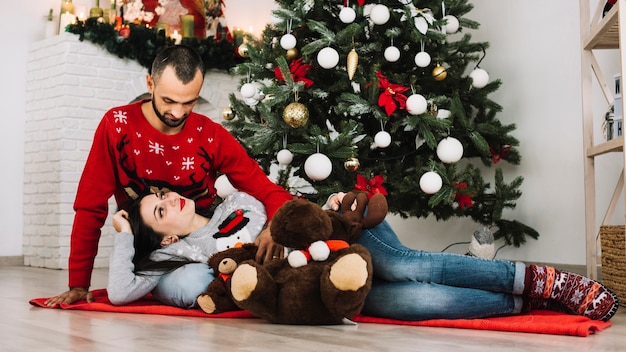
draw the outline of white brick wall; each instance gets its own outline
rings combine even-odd
[[[146,92],[145,80],[146,70],[134,61],[124,60],[87,41],[80,42],[76,34],[64,33],[36,43],[30,48],[28,61],[24,169],[24,264],[30,266],[66,269],[69,252],[69,238],[74,214],[72,206],[78,181],[91,144],[93,133],[104,112],[112,107],[125,104]],[[197,105],[195,111],[211,117],[218,122],[222,121],[222,108],[228,105],[228,94],[236,89],[239,79],[224,72],[208,72],[201,94],[208,103]],[[113,230],[109,219],[103,231],[95,266],[106,267],[112,244]],[[115,204],[111,199],[110,212],[115,211]]]

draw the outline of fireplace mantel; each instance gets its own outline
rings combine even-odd
[[[79,178],[91,144],[93,133],[103,114],[112,107],[128,103],[146,92],[146,69],[133,61],[118,58],[95,44],[78,40],[78,35],[64,33],[35,43],[29,51],[27,79],[24,170],[24,265],[65,270],[69,253],[69,239],[74,213],[72,207]],[[201,93],[202,103],[196,106],[195,111],[206,115],[218,122],[222,123],[222,109],[229,104],[228,94],[236,90],[239,79],[219,70],[207,73]],[[109,254],[111,250],[113,229],[108,219],[103,231],[95,267],[107,267]],[[110,200],[110,214],[115,210],[115,204]]]

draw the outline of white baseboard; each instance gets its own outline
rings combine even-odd
[[[24,257],[22,256],[0,256],[0,266],[23,266],[24,264]]]

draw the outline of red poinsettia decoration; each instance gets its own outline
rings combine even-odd
[[[368,198],[369,200],[375,193],[380,193],[387,197],[388,193],[382,185],[384,181],[384,177],[380,175],[375,176],[368,181],[362,174],[356,174],[356,184],[353,189],[356,191],[367,192]]]
[[[293,78],[294,82],[303,82],[306,89],[312,86],[314,82],[306,77],[306,75],[311,66],[310,64],[302,64],[302,58],[292,61],[289,66],[290,72]],[[279,67],[275,67],[274,72],[277,80],[281,81],[285,80],[283,75]]]
[[[378,104],[380,107],[384,107],[386,113],[389,117],[398,108],[402,109],[406,109],[406,103],[407,97],[403,93],[409,89],[409,87],[406,87],[399,84],[390,83],[386,76],[385,76],[379,71],[377,74],[379,87],[382,89],[382,93],[380,95],[378,100]]]
[[[459,191],[467,188],[467,183],[465,182],[461,182],[463,183],[454,183],[454,187],[458,190],[455,195],[455,199],[458,203],[462,210],[463,209],[467,206],[467,207],[471,207],[473,206],[473,202],[472,198],[468,195],[464,194],[461,193],[463,192],[458,192]]]
[[[502,159],[506,157],[508,155],[508,151],[511,149],[511,145],[504,145],[498,150],[495,149],[491,147],[490,146],[489,150],[491,154],[491,158],[493,163],[496,164]]]

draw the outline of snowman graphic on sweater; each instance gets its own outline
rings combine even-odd
[[[240,247],[244,243],[248,243],[252,242],[252,236],[249,230],[246,226],[250,220],[243,215],[249,210],[237,209],[230,214],[218,227],[219,231],[212,236],[216,241],[216,247],[219,252],[230,248]]]

